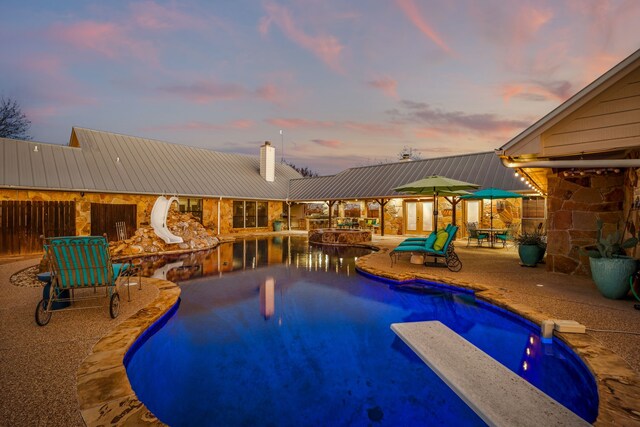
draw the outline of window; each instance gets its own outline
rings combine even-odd
[[[380,216],[380,204],[377,202],[368,202],[367,204],[367,208],[368,214],[367,212],[367,217],[372,218],[379,218]]]
[[[203,207],[202,209],[203,204],[202,199],[194,198],[179,198],[179,209],[181,213],[190,213],[202,223],[203,217]]]
[[[260,227],[267,227],[268,225],[268,202],[257,202],[257,226]]]
[[[541,197],[524,197],[522,204],[522,230],[525,231],[531,232],[538,228],[540,224],[544,225],[545,219],[545,199]]]
[[[233,228],[244,228],[244,201],[233,201]]]
[[[344,213],[345,217],[356,217],[356,218],[361,216],[361,208],[360,203],[346,203],[344,209]]]
[[[264,201],[233,201],[233,228],[245,228],[268,227],[268,202]]]

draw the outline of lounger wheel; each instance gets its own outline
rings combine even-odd
[[[462,268],[462,263],[457,255],[457,254],[454,253],[449,256],[445,258],[446,263],[449,270],[453,272],[457,272],[461,270]]]
[[[111,318],[115,319],[119,314],[120,306],[120,301],[119,294],[117,293],[113,293],[110,300],[110,305],[109,310]]]
[[[52,315],[52,311],[47,311],[47,307],[48,301],[43,298],[37,305],[35,313],[35,319],[36,323],[40,326],[44,326],[48,324],[50,320]]]

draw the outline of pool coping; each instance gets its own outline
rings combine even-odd
[[[77,394],[81,415],[87,426],[121,425],[143,425],[154,426],[163,425],[137,397],[130,384],[124,364],[125,355],[138,338],[178,302],[181,291],[177,284],[161,279],[143,278],[145,285],[155,285],[159,290],[159,295],[149,304],[101,338],[77,369]],[[555,333],[557,337],[569,346],[582,360],[596,378],[599,400],[598,417],[593,425],[640,425],[640,378],[621,357],[601,345],[598,341],[586,334]],[[463,281],[447,280],[446,286],[455,287],[472,291],[478,299],[511,312],[538,325],[551,316],[503,297],[498,291]],[[367,264],[365,255],[356,261],[357,269],[373,276],[400,282],[419,280],[440,283],[441,279],[427,274],[400,274],[378,269]]]
[[[165,280],[150,278],[143,278],[144,286],[154,285],[160,292],[154,300],[102,337],[93,347],[90,353],[79,366],[76,374],[77,382],[77,398],[81,415],[87,426],[128,425],[160,426],[165,424],[158,420],[153,414],[137,397],[130,384],[124,364],[124,359],[127,352],[144,332],[167,313],[170,309],[178,303],[181,290],[177,284]]]

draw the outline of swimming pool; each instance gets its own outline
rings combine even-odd
[[[134,392],[160,420],[173,425],[485,425],[389,328],[390,323],[437,319],[590,422],[596,418],[598,402],[595,381],[581,361],[559,341],[544,345],[539,339],[537,327],[502,310],[475,300],[472,294],[435,287],[398,287],[353,273],[353,259],[365,252],[349,248],[350,253],[307,247],[303,239],[253,242],[255,250],[248,250],[246,241],[227,246],[210,258],[218,260],[218,267],[201,267],[218,277],[203,276],[183,283],[180,306],[134,345],[124,360]],[[221,274],[225,264],[240,271]]]

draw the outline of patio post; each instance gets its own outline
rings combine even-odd
[[[330,201],[330,200],[326,202],[328,204],[329,210],[328,223],[329,221],[328,228],[332,228],[332,209],[336,202],[334,199],[334,201]]]
[[[380,206],[381,226],[381,236],[384,236],[385,224],[385,220],[384,209],[389,200],[381,199],[376,199]]]
[[[456,211],[457,205],[461,200],[460,198],[456,196],[452,196],[451,198],[445,196],[444,198],[452,205],[452,225],[456,226]]]

